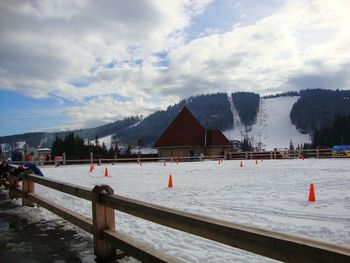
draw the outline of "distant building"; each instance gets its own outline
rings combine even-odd
[[[224,155],[225,152],[229,150],[229,141],[220,130],[206,130],[185,106],[174,120],[156,142],[153,147],[158,150],[158,155],[161,157],[197,157],[202,155],[207,156],[211,156]]]
[[[38,148],[37,151],[38,155],[38,159],[41,161],[47,161],[51,160],[51,152],[52,152],[50,148]]]

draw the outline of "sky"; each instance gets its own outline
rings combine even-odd
[[[37,131],[53,131],[92,127],[112,122],[129,116],[140,115],[146,116],[190,96],[206,93],[247,91],[258,93],[262,95],[309,88],[350,89],[350,0],[344,0],[174,0],[132,0],[124,1],[102,0],[53,0],[49,1],[29,0],[1,0],[0,8],[0,136]]]

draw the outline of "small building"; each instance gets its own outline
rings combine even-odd
[[[156,142],[153,147],[158,150],[159,157],[189,157],[210,156],[215,156],[224,155],[229,149],[229,141],[220,130],[206,130],[185,106],[174,120]]]
[[[38,159],[41,161],[47,161],[51,160],[51,152],[52,152],[50,148],[38,148],[37,151],[38,155]]]

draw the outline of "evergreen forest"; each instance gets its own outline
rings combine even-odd
[[[319,147],[331,147],[335,145],[350,145],[350,115],[346,116],[340,116],[336,117],[332,125],[320,128],[316,128],[313,134],[312,144],[314,148]]]
[[[330,126],[338,116],[343,116],[350,115],[350,91],[330,90],[314,89],[312,90],[308,90],[300,91],[300,97],[297,102],[293,106],[290,115],[292,123],[302,132],[312,134],[315,129],[321,129],[319,128]]]
[[[260,98],[259,94],[247,92],[238,92],[232,94],[232,99],[235,107],[239,115],[242,122],[245,126],[250,126],[255,123],[259,109],[260,102]]]
[[[148,145],[152,146],[153,144],[160,136],[175,118],[182,108],[186,106],[191,112],[206,129],[217,129],[224,130],[232,127],[233,121],[233,117],[230,108],[228,98],[226,93],[218,93],[214,94],[200,95],[183,100],[178,103],[168,107],[166,110],[155,112],[147,117],[138,125],[127,130],[117,132],[114,137],[116,140],[131,143],[134,141],[141,139],[144,145]]]

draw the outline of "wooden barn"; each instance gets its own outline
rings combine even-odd
[[[159,157],[198,157],[202,155],[207,156],[213,156],[224,155],[225,152],[229,150],[229,141],[220,130],[206,130],[185,106],[174,120],[156,142],[153,147],[157,149]]]

